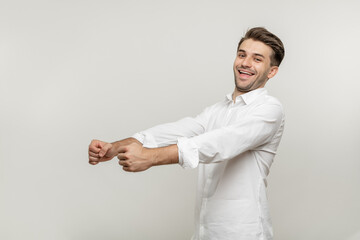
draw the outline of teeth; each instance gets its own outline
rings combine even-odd
[[[242,74],[250,75],[250,76],[254,74],[248,72],[238,71]]]

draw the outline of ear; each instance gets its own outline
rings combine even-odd
[[[268,78],[269,79],[273,77],[277,74],[278,70],[279,67],[277,66],[272,66],[270,69],[270,70],[267,76]]]

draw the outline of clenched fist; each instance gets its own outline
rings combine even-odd
[[[95,165],[99,163],[100,162],[108,161],[115,157],[118,153],[115,148],[113,144],[105,142],[98,140],[92,140],[89,146],[88,155],[89,153],[89,163],[93,165]]]
[[[120,147],[118,150],[119,150],[117,157],[119,159],[119,163],[122,167],[123,165],[123,170],[130,172],[135,172],[144,171],[148,169],[153,166],[154,162],[154,154],[156,150],[154,149],[145,148],[140,144],[135,142],[128,145]]]

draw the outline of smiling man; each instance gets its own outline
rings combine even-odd
[[[272,66],[270,57],[272,56],[272,49],[262,42],[254,40],[250,38],[241,42],[238,49],[238,55],[234,63],[234,70],[236,89],[236,95],[238,95],[260,88],[264,87],[268,79],[272,78],[276,74],[278,70],[278,66]]]
[[[276,99],[268,95],[267,91],[264,87],[268,80],[276,75],[279,66],[284,56],[284,48],[280,39],[264,28],[257,27],[249,30],[239,42],[233,67],[234,73],[235,87],[234,91],[226,96],[225,100],[208,107],[204,111],[194,118],[185,118],[173,123],[162,124],[136,134],[132,137],[112,143],[94,140],[89,144],[89,163],[95,165],[100,162],[107,161],[117,156],[119,163],[125,171],[143,171],[153,166],[168,164],[178,164],[185,168],[198,168],[199,172],[195,215],[196,223],[193,240],[237,239],[244,240],[273,240],[273,236],[266,195],[267,177],[283,132],[284,124],[284,116],[281,103]]]

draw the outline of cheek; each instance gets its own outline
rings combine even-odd
[[[261,74],[262,75],[267,75],[269,73],[268,69],[263,66],[256,66],[256,68],[255,68],[257,72]]]
[[[234,67],[239,65],[241,62],[242,61],[238,58],[237,57],[234,61],[233,67],[234,65]]]

